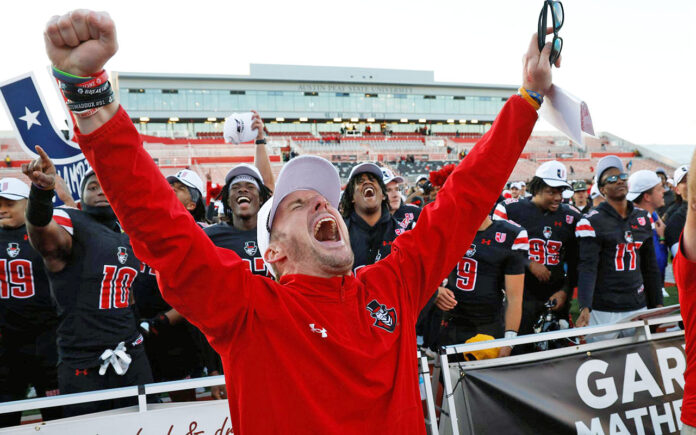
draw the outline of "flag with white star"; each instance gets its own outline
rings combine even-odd
[[[34,149],[35,145],[40,145],[46,152],[54,163],[58,172],[64,178],[75,200],[79,199],[79,188],[82,177],[90,167],[76,142],[65,140],[63,135],[50,121],[44,100],[39,90],[32,72],[0,84],[0,97],[6,109],[21,147],[31,159],[38,157]]]

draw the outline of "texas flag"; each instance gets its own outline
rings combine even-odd
[[[38,89],[33,73],[28,73],[0,84],[0,97],[6,109],[21,147],[32,159],[38,157],[34,150],[34,145],[41,145],[52,160],[58,172],[66,182],[74,199],[79,200],[79,187],[83,176],[89,169],[89,165],[76,142],[64,139],[63,135],[53,124],[50,120],[43,97]],[[56,203],[60,205],[61,201],[55,198]]]

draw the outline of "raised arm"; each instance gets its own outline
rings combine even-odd
[[[433,288],[437,286],[466,251],[482,221],[490,211],[518,160],[520,154],[530,136],[537,118],[535,107],[522,97],[515,95],[508,100],[497,117],[492,128],[476,145],[451,174],[438,194],[435,202],[425,207],[414,230],[407,232],[396,239],[392,254],[382,261],[401,277],[416,314],[427,301]],[[524,59],[523,88],[542,94],[551,87],[551,68],[549,61],[550,45],[539,53],[535,33]]]
[[[96,174],[109,201],[130,239],[136,256],[158,271],[158,281],[163,295],[169,304],[207,334],[215,336],[231,335],[238,327],[250,302],[250,289],[249,280],[253,279],[240,258],[231,251],[216,248],[179,201],[148,153],[144,150],[139,134],[125,111],[114,102],[85,117],[77,116],[76,138]],[[108,59],[116,52],[117,46],[114,24],[107,14],[84,11],[76,11],[61,17],[55,17],[48,23],[45,34],[46,50],[54,66],[68,77],[85,78],[100,72]]]
[[[265,142],[262,144],[256,144],[254,163],[262,176],[264,185],[272,191],[275,189],[275,182]],[[264,124],[260,116],[256,111],[251,111],[254,113],[252,125],[252,129],[257,129],[258,132],[256,141],[265,140]]]
[[[22,164],[22,172],[31,180],[32,184],[26,211],[26,225],[31,245],[40,253],[48,270],[52,272],[59,272],[65,268],[72,249],[72,236],[55,221],[53,214],[53,205],[52,201],[56,186],[56,170],[51,160],[40,146],[35,147],[39,157],[27,164]]]

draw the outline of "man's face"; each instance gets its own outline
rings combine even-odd
[[[664,199],[664,194],[665,190],[663,184],[659,183],[653,188],[651,193],[644,195],[644,200],[646,201],[655,209],[662,207],[665,204]]]
[[[282,274],[300,273],[317,276],[338,276],[347,274],[351,271],[354,259],[347,228],[339,212],[320,194],[315,191],[303,191],[294,192],[284,198],[277,208],[272,227],[271,247],[276,245],[286,258],[278,263],[277,271]]]
[[[657,173],[657,174],[661,181],[661,183],[663,186],[663,187],[667,186],[667,178],[665,174],[661,173]]]
[[[353,202],[358,213],[369,214],[375,213],[381,208],[381,204],[385,197],[375,176],[369,173],[362,173],[356,175],[353,181],[354,185]]]
[[[396,181],[390,181],[386,186],[386,190],[387,196],[391,210],[396,210],[400,207],[402,199],[400,194],[398,185]]]
[[[688,173],[680,182],[675,188],[675,192],[680,195],[683,201],[688,202],[688,185],[687,183]]]
[[[557,187],[545,186],[536,194],[535,203],[537,204],[544,210],[552,211],[553,212],[557,210],[562,202],[562,193],[564,189],[561,187]]]
[[[16,228],[25,224],[25,212],[27,203],[27,199],[11,200],[0,196],[0,228]]]
[[[588,194],[586,190],[583,190],[579,191],[575,191],[573,195],[573,202],[575,203],[584,204],[586,203],[588,198]]]
[[[515,187],[514,187],[510,189],[510,191],[512,198],[516,199],[520,196],[520,192],[519,188]]]
[[[196,204],[192,202],[191,194],[187,186],[182,183],[178,181],[172,181],[170,184],[177,197],[178,200],[184,205],[187,210],[191,210],[195,209]]]
[[[523,185],[520,190],[519,195],[523,197],[526,193],[526,185]]]
[[[628,191],[627,182],[626,180],[621,180],[619,177],[616,182],[612,183],[605,182],[608,178],[614,175],[618,175],[623,172],[617,168],[610,168],[602,174],[600,191],[604,196],[606,198],[618,201],[624,200]]]
[[[82,201],[86,206],[102,207],[109,206],[109,203],[101,187],[96,175],[92,175],[88,180],[85,187],[83,194]]]
[[[260,193],[257,187],[252,183],[246,181],[242,181],[232,184],[230,187],[228,202],[230,208],[235,216],[246,219],[254,218],[257,214],[260,208]]]

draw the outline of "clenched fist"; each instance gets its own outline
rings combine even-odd
[[[114,22],[106,12],[97,12],[80,9],[73,11],[62,16],[54,16],[48,21],[44,34],[45,45],[48,56],[54,66],[60,70],[75,75],[85,77],[98,72],[102,70],[106,62],[116,53],[118,46]]]

